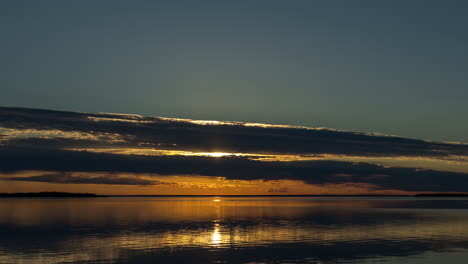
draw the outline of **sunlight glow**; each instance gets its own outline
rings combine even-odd
[[[216,157],[230,156],[234,156],[237,154],[233,153],[229,153],[217,152],[200,152],[202,153],[197,153],[201,155],[201,156]]]
[[[219,223],[215,223],[214,225],[214,229],[211,236],[211,244],[214,246],[218,246],[220,245],[222,241],[222,236],[221,238]]]
[[[66,150],[79,151],[84,151],[100,153],[107,153],[123,155],[137,155],[160,156],[194,156],[216,158],[231,158],[240,157],[263,162],[288,162],[309,161],[326,160],[350,162],[364,162],[386,166],[415,167],[415,165],[420,168],[426,169],[441,170],[464,173],[468,172],[468,160],[465,156],[459,155],[452,155],[440,158],[438,157],[398,156],[383,156],[379,157],[329,154],[275,154],[224,152],[198,152],[182,150],[172,150],[148,148],[66,148]]]

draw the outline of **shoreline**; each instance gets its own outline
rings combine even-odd
[[[100,195],[92,193],[78,193],[56,192],[29,192],[27,193],[0,193],[0,198],[91,198],[114,197],[408,197],[406,198],[414,197],[418,198],[419,197],[423,198],[426,197],[468,197],[468,194],[444,193],[423,193],[412,195],[375,195],[369,194],[347,195],[332,194],[326,195],[310,195],[306,194],[302,195]]]

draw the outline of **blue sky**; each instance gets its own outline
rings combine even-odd
[[[467,52],[468,4],[464,1],[397,1],[1,1],[0,6],[0,69],[1,105],[90,112],[114,112],[173,117],[277,123],[294,125],[323,126],[346,130],[376,132],[425,139],[468,142],[467,101],[468,95]]]

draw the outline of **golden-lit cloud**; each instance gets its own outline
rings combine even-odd
[[[3,136],[0,139],[0,144],[3,141],[17,140],[26,139],[53,139],[57,138],[68,139],[83,140],[100,141],[104,141],[112,143],[124,142],[123,138],[120,138],[118,133],[98,133],[74,131],[67,131],[56,129],[19,129],[1,128],[0,126],[0,134]]]
[[[422,191],[464,192],[468,191],[463,183],[468,175],[468,145],[418,140],[378,134],[338,131],[332,129],[226,121],[182,119],[108,113],[95,114],[16,108],[0,108],[0,157],[4,163],[0,168],[5,184],[16,186],[14,190],[49,188],[60,190],[73,188],[95,190],[102,193],[193,194],[260,194],[383,193],[402,193]]]
[[[432,157],[402,156],[378,157],[326,154],[309,155],[273,154],[243,153],[213,152],[202,152],[143,148],[75,148],[68,150],[77,151],[83,151],[99,153],[106,153],[124,155],[173,156],[183,156],[220,157],[245,157],[254,160],[269,162],[284,162],[307,161],[324,161],[326,160],[352,162],[365,162],[374,164],[378,164],[386,166],[394,166],[410,168],[418,167],[424,169],[440,170],[454,172],[459,172],[468,173],[468,157],[462,156]]]

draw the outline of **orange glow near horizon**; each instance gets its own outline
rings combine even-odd
[[[49,191],[91,193],[106,195],[211,195],[215,196],[230,195],[307,195],[340,194],[344,195],[363,194],[408,194],[412,193],[398,190],[377,190],[374,185],[363,183],[358,183],[308,184],[298,180],[279,180],[275,181],[255,180],[231,180],[220,177],[197,176],[191,175],[179,175],[165,176],[150,174],[134,174],[127,173],[113,174],[112,177],[134,177],[140,179],[150,180],[154,181],[154,185],[135,185],[99,184],[55,183],[20,181],[1,180],[7,177],[29,177],[35,175],[41,175],[53,172],[29,171],[10,174],[0,174],[0,188],[0,192],[34,192]],[[89,173],[75,172],[70,174],[70,177],[87,177],[92,178],[104,175],[107,173]],[[219,200],[215,197],[213,201]]]

